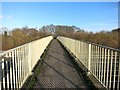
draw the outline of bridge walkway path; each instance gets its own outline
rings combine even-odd
[[[43,60],[43,65],[41,70],[40,73],[37,78],[37,82],[35,84],[34,88],[78,88],[84,90],[89,90],[87,85],[84,80],[81,74],[78,74],[78,73],[71,61],[72,59],[68,54],[61,44],[55,39],[51,42],[51,43],[48,51],[44,61]]]

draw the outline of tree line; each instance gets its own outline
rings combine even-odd
[[[85,41],[98,44],[114,48],[119,49],[120,49],[120,28],[114,29],[110,31],[105,31],[105,30],[98,32],[95,33],[86,31],[84,30],[78,30],[76,31],[73,27],[69,27],[66,29],[63,27],[60,29],[59,25],[56,30],[58,30],[55,32],[59,35],[75,39],[83,41]],[[63,29],[62,28],[64,28],[64,32]],[[70,31],[67,30],[71,29],[70,30]]]
[[[114,29],[110,31],[103,30],[99,32],[93,33],[95,32],[89,32],[85,30],[81,29],[78,27],[74,26],[70,26],[56,25],[57,26],[53,25],[46,25],[48,26],[44,26],[40,29],[43,30],[50,32],[48,31],[50,30],[54,35],[55,36],[63,36],[75,39],[89,42],[98,44],[114,48],[119,49],[120,49],[120,28]]]
[[[53,35],[55,37],[59,36],[63,36],[79,40],[90,42],[102,45],[107,46],[114,48],[120,49],[120,41],[119,37],[120,33],[120,28],[115,29],[110,31],[102,31],[94,33],[95,32],[89,32],[79,28],[80,27],[72,26],[56,25],[50,24],[52,25],[47,25],[42,27],[38,30],[35,28],[30,28],[26,27],[20,28],[16,28],[12,30],[8,33],[4,30],[4,34],[3,35],[1,33],[0,37],[2,36],[2,48],[3,50],[7,50],[13,48],[17,46],[19,46],[32,41],[35,40],[51,35]]]
[[[10,49],[24,44],[38,39],[51,35],[50,34],[49,32],[45,32],[39,31],[34,28],[30,28],[24,27],[26,28],[16,28],[12,30],[8,33],[9,32],[4,31],[4,34],[1,34],[0,37],[2,37],[2,50],[5,51]]]

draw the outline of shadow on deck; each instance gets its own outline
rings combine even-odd
[[[78,88],[84,90],[82,89],[86,90],[89,90],[89,88],[87,84],[86,79],[85,81],[81,73],[78,71],[77,70],[72,62],[73,60],[67,52],[59,42],[55,39],[54,38],[51,43],[48,50],[44,60],[42,60],[42,68],[39,70],[37,71],[41,71],[40,72],[35,79],[34,86],[32,88],[36,89],[39,88]]]

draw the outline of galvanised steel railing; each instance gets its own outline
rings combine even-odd
[[[13,89],[17,89],[21,88],[28,76],[31,75],[33,67],[35,66],[37,62],[40,58],[40,57],[50,42],[53,38],[52,36],[48,36],[50,37],[43,38],[26,44],[15,48],[7,51],[5,52],[1,55],[0,56],[0,90],[4,89],[6,90],[11,88]]]
[[[75,58],[78,58],[89,71],[89,73],[92,73],[99,81],[103,86],[110,90],[119,90],[120,88],[120,50],[115,49],[108,47],[104,46],[91,43],[80,41],[64,37],[59,36],[57,39],[70,51],[77,57]]]

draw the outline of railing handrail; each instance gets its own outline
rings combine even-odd
[[[4,55],[4,54],[8,54],[7,53],[15,50],[19,48],[21,48],[31,43],[35,42],[39,40],[41,40],[47,37],[43,37],[43,38],[38,39],[24,44],[13,48],[5,51],[1,53],[3,54],[0,55],[0,57]],[[50,37],[52,36],[47,36]]]
[[[79,60],[86,68],[87,69],[88,69],[87,73],[89,74],[90,72],[104,87],[111,90],[112,89],[119,90],[120,84],[119,86],[120,82],[120,50],[105,46],[96,44],[95,43],[85,42],[82,41],[69,38],[58,36],[58,38],[57,38],[65,47],[69,51],[74,55],[76,56],[74,57],[78,58],[77,63],[78,61]]]
[[[72,39],[72,40],[80,41],[86,43],[94,45],[99,46],[103,48],[109,49],[120,52],[120,49],[116,49],[117,48],[109,47],[110,46],[100,45],[101,44],[93,43],[94,42],[84,41],[84,40],[73,39],[73,38],[65,37],[65,38]],[[64,36],[60,36],[60,37],[64,37]],[[58,36],[59,37],[59,36]]]
[[[10,88],[15,88],[20,89],[23,85],[25,81],[32,73],[32,71],[35,66],[40,59],[41,56],[48,45],[53,38],[52,36],[48,36],[48,37],[43,38],[33,41],[30,42],[14,48],[6,51],[1,54],[0,57],[0,90]]]

